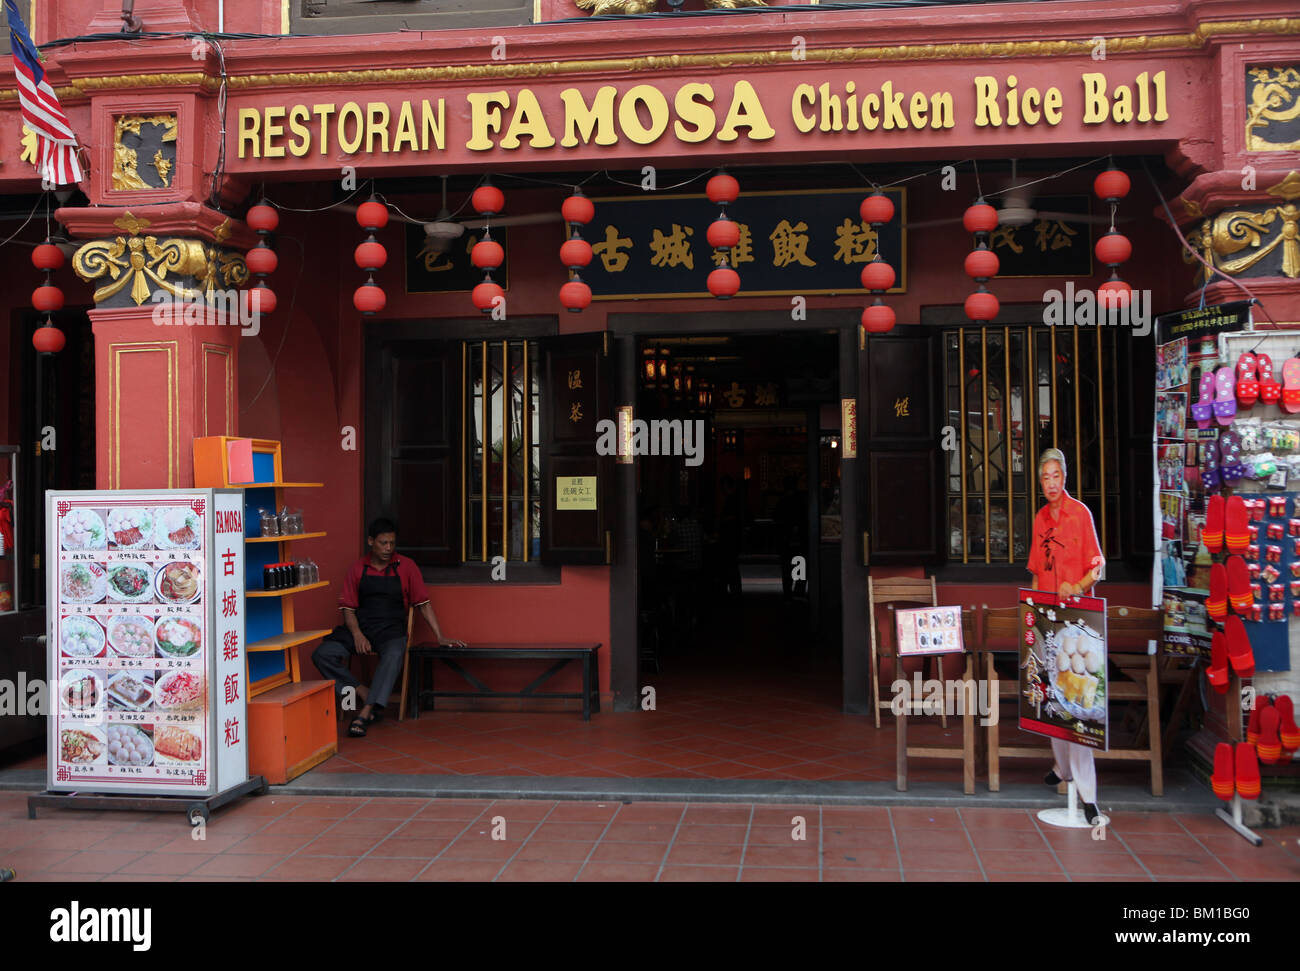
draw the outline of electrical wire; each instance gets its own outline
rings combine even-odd
[[[218,157],[214,168],[209,196],[209,203],[212,208],[221,210],[220,201],[221,178],[224,170],[227,128],[227,105],[228,75],[224,58],[224,51],[219,42],[209,35],[200,35],[216,51],[220,74],[220,86],[217,100],[220,119],[220,135],[218,143]]]
[[[313,213],[326,211],[346,203],[354,197],[362,189],[359,187],[350,192],[347,196],[333,203],[324,206],[313,208],[301,208],[293,207],[274,202],[270,198],[263,195],[267,203],[282,211],[305,213]]]
[[[26,227],[34,217],[36,212],[40,205],[43,197],[38,197],[32,208],[26,220],[19,226],[17,230],[7,238],[0,242],[0,246],[3,246],[14,240]]]
[[[287,312],[284,318],[284,328],[279,345],[269,363],[267,377],[247,405],[240,411],[241,416],[248,414],[275,376],[278,359],[284,348],[292,323],[293,311],[304,273],[306,264],[305,247],[301,240],[294,236],[278,235],[277,241],[287,239],[291,240],[299,246],[300,252],[299,274],[294,284]]]

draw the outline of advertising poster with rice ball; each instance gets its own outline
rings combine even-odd
[[[121,792],[207,797],[246,779],[246,755],[238,727],[245,720],[243,632],[243,570],[228,571],[217,552],[223,538],[213,534],[221,509],[240,510],[239,492],[209,490],[47,492],[48,664],[52,703],[48,781],[50,791]],[[217,757],[233,726],[243,773],[224,771],[218,788]],[[219,621],[223,601],[239,610]],[[218,637],[218,626],[232,636]]]
[[[1021,625],[1019,679],[1019,729],[1101,750],[1108,750],[1108,703],[1106,625],[1106,600],[1087,596],[1063,597],[1054,593],[1022,589],[1020,593]]]

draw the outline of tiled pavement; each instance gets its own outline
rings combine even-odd
[[[0,796],[0,866],[17,869],[19,881],[618,881],[1173,881],[1300,880],[1300,827],[1262,831],[1266,844],[1253,848],[1210,814],[1116,813],[1103,841],[1093,840],[1088,830],[1053,830],[1026,810],[789,806],[688,803],[609,803],[262,796],[247,798],[213,815],[203,841],[194,840],[181,814],[42,811],[38,820],[27,820],[25,793],[3,792]],[[794,840],[795,816],[805,819],[804,840]]]

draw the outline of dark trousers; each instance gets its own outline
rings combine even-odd
[[[368,703],[384,709],[402,668],[406,646],[406,635],[399,635],[377,642],[371,641],[372,648],[379,658],[369,689]],[[335,680],[337,694],[341,696],[344,689],[359,687],[359,683],[353,676],[350,669],[350,660],[357,652],[354,644],[350,639],[346,642],[331,637],[322,641],[312,655],[313,662],[325,677]]]

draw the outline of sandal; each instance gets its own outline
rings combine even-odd
[[[1270,354],[1258,354],[1257,359],[1259,374],[1259,400],[1266,404],[1276,404],[1280,399],[1282,387],[1274,375],[1274,367]]]
[[[367,734],[367,726],[377,720],[372,712],[371,717],[365,718],[359,716],[353,720],[349,727],[348,732],[349,736],[354,737],[365,737]]]
[[[1239,405],[1248,409],[1258,401],[1260,389],[1256,371],[1257,363],[1256,356],[1249,351],[1239,356],[1236,366],[1236,395]]]
[[[1199,385],[1199,398],[1197,402],[1191,405],[1191,413],[1199,428],[1208,429],[1213,422],[1213,413],[1215,382],[1215,376],[1213,371],[1207,369],[1201,375]]]

